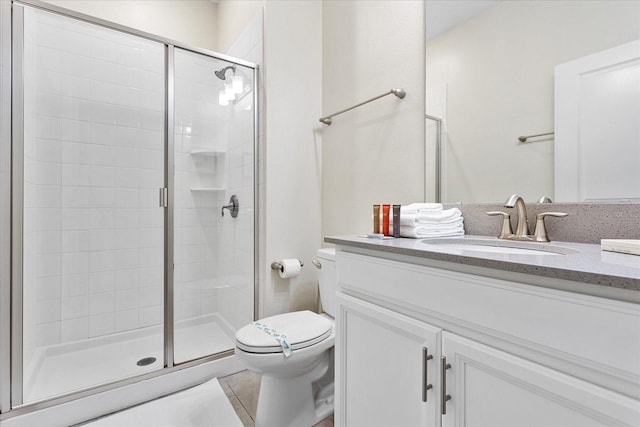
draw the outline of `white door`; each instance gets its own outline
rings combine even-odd
[[[556,66],[555,73],[555,201],[640,200],[640,106],[640,39]]]
[[[447,427],[457,426],[476,427],[537,427],[640,426],[640,402],[512,355],[447,332],[442,332],[442,353],[450,367],[446,372],[446,393],[452,397],[446,404],[446,414],[442,416],[442,426]]]
[[[337,426],[348,427],[388,427],[439,426],[440,422],[436,399],[439,333],[439,329],[416,320],[339,293],[337,297],[338,310],[336,340],[336,406],[335,421]],[[425,386],[431,383],[432,389]]]

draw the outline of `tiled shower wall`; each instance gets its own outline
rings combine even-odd
[[[214,71],[229,65],[221,61],[178,49],[175,56],[175,207],[175,244],[174,253],[175,261],[174,278],[175,300],[175,317],[178,321],[216,312],[217,264],[218,249],[217,240],[222,226],[220,212],[225,195],[228,142],[219,125],[230,111],[218,105],[218,93],[216,89],[222,87],[222,81],[215,77]]]
[[[24,354],[29,355],[38,347],[89,338],[161,323],[163,295],[163,211],[158,204],[158,188],[163,187],[163,150],[164,72],[163,45],[26,8],[25,21],[25,68],[24,273]]]
[[[253,105],[253,92],[237,104],[231,117],[230,128],[235,130],[229,134],[230,154],[228,182],[229,194],[237,194],[243,203],[237,220],[227,225],[223,232],[223,241],[233,241],[232,245],[227,248],[220,259],[220,273],[232,285],[220,292],[218,302],[220,311],[236,330],[253,320],[254,296],[254,279],[253,272],[254,250],[254,216],[259,215],[259,209],[254,203],[254,191],[258,192],[260,188],[254,188],[254,161],[259,162],[259,151],[254,153],[254,132],[258,132],[258,146],[264,142],[260,122],[256,129],[252,124],[256,107],[260,118],[264,117],[260,101],[262,92],[259,85],[259,101],[257,105]],[[226,53],[237,58],[242,58],[262,67],[263,61],[263,15],[259,12],[232,45]],[[247,69],[243,69],[249,78],[253,80],[253,73],[249,73]],[[256,71],[259,81],[261,67]],[[258,235],[255,244],[258,245]]]
[[[226,62],[179,50],[176,53],[176,145],[175,276],[175,316],[178,321],[215,313],[232,331],[252,320],[253,308],[253,109],[253,70],[237,65],[235,74],[243,77],[245,89],[236,101],[226,106],[218,105],[218,94],[224,83],[213,72],[230,65]],[[237,195],[240,205],[239,217],[233,219],[227,210],[222,217],[221,209],[233,194]],[[229,80],[233,72],[227,71]]]

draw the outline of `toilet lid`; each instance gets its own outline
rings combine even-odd
[[[313,345],[325,339],[331,334],[332,322],[327,318],[307,310],[277,315],[261,319],[260,323],[281,334],[285,335],[290,346],[294,350]],[[283,351],[279,342],[272,336],[252,324],[248,324],[236,332],[236,346],[242,350],[253,353],[279,353]]]

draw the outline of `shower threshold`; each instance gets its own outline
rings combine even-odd
[[[30,403],[47,398],[153,371],[162,369],[164,364],[163,335],[162,325],[150,327],[74,342],[39,348],[34,355],[31,362],[25,371],[24,402]],[[177,322],[175,338],[175,357],[176,363],[184,362],[231,349],[234,345],[232,329],[222,317],[216,314],[212,314]],[[144,359],[145,363],[137,364]]]

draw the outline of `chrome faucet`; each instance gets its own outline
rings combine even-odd
[[[529,230],[525,203],[522,197],[514,193],[504,204],[505,207],[510,208],[516,207],[518,216],[517,224],[515,233],[511,231],[510,216],[507,212],[495,211],[487,212],[488,215],[499,216],[503,216],[503,222],[502,229],[498,238],[503,239],[525,241],[549,242],[544,221],[545,216],[561,217],[565,217],[569,214],[560,212],[547,212],[536,214],[536,223],[535,230],[533,235],[529,235]],[[547,203],[541,199],[538,203]]]
[[[518,216],[517,220],[517,224],[515,233],[508,236],[507,235],[507,239],[514,240],[532,240],[529,235],[529,231],[527,217],[526,206],[524,201],[522,197],[517,194],[513,194],[504,204],[505,207],[510,208],[516,207]]]
[[[538,200],[538,202],[536,202],[540,204],[545,203],[552,203],[552,201],[549,197],[545,196],[541,196]]]

